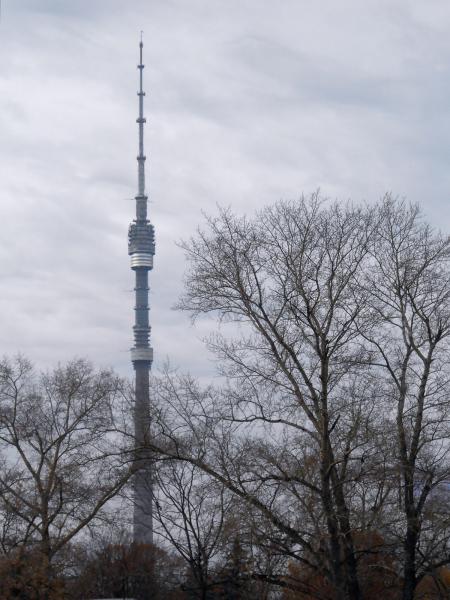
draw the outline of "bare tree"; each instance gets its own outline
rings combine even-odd
[[[341,597],[360,598],[357,567],[346,487],[353,478],[352,459],[367,444],[359,434],[367,420],[363,397],[349,399],[348,390],[361,364],[361,350],[357,343],[356,321],[366,308],[366,295],[357,284],[357,277],[367,256],[375,224],[366,210],[335,204],[325,209],[315,196],[311,202],[281,203],[260,213],[255,220],[239,219],[224,210],[218,219],[209,220],[209,230],[184,246],[191,265],[181,306],[195,315],[214,312],[221,318],[241,324],[242,334],[232,340],[216,335],[210,345],[219,357],[229,384],[213,413],[232,428],[241,422],[243,431],[251,423],[261,423],[261,429],[243,443],[230,441],[227,465],[220,465],[242,495],[248,497],[279,526],[292,545],[302,549],[298,554],[300,560],[319,555],[315,548],[315,530],[299,526],[304,520],[303,492],[313,493],[320,503],[320,517],[326,525],[326,534],[321,543],[328,547],[326,567]],[[351,418],[351,413],[358,413],[360,421]],[[314,461],[317,468],[307,469]]]
[[[316,194],[309,200],[282,202],[257,214],[254,219],[238,218],[225,209],[184,246],[190,265],[180,306],[195,318],[205,314],[217,315],[223,330],[208,340],[227,383],[220,389],[201,390],[194,382],[168,377],[158,383],[155,393],[161,400],[159,413],[154,415],[155,431],[153,450],[194,464],[248,503],[272,527],[270,545],[299,563],[306,573],[315,572],[330,583],[335,598],[361,599],[365,574],[372,563],[390,570],[403,560],[404,599],[409,599],[421,575],[448,562],[448,529],[438,534],[430,516],[431,498],[444,493],[448,474],[447,452],[448,396],[447,314],[449,309],[447,241],[419,222],[416,210],[388,198],[374,207],[322,203]],[[376,547],[369,547],[361,540],[377,540]]]
[[[68,597],[74,600],[84,600],[88,598],[134,598],[138,600],[176,600],[186,597],[180,590],[180,582],[183,566],[181,558],[154,545],[131,543],[129,532],[110,532],[105,530],[105,536],[99,535],[89,544],[80,544],[76,565],[76,575],[68,584],[65,591]]]
[[[449,397],[450,269],[450,239],[435,232],[423,220],[418,208],[387,198],[379,207],[379,227],[373,250],[374,267],[366,273],[373,314],[373,328],[363,334],[372,344],[381,368],[377,373],[377,383],[385,398],[386,410],[394,411],[396,448],[394,465],[398,474],[400,507],[404,517],[396,525],[401,533],[404,549],[403,562],[404,600],[412,600],[419,578],[450,561],[448,511],[438,527],[431,522],[437,517],[432,506],[438,511],[438,495],[446,495],[449,501],[450,466],[449,427],[450,407]]]
[[[171,461],[161,464],[156,475],[157,496],[155,500],[155,518],[157,522],[156,532],[165,537],[188,565],[189,575],[183,587],[194,596],[203,600],[209,597],[208,593],[216,584],[214,576],[214,564],[224,545],[224,527],[226,518],[233,505],[229,492],[215,481],[207,478],[203,472],[188,462],[178,462]]]
[[[55,574],[59,557],[78,533],[104,522],[108,517],[107,505],[127,482],[132,472],[124,458],[124,441],[116,431],[115,415],[121,396],[121,381],[110,370],[96,371],[86,361],[76,360],[49,373],[37,375],[28,361],[20,357],[12,361],[4,359],[0,364],[0,446],[1,450],[0,481],[0,508],[8,523],[14,526],[14,536],[3,536],[3,552],[11,554],[18,548],[38,557],[48,587]],[[42,598],[47,596],[42,584]]]

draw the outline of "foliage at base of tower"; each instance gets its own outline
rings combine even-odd
[[[65,583],[63,578],[49,573],[49,566],[47,558],[38,552],[27,551],[23,550],[15,551],[11,556],[0,558],[0,600],[10,600],[14,598],[29,600],[62,600],[67,597],[65,591]]]
[[[106,546],[92,557],[88,558],[71,590],[71,598],[78,599],[103,597],[114,598],[133,598],[137,600],[177,600],[183,598],[180,588],[182,566],[179,561],[160,548],[143,544],[115,544]]]

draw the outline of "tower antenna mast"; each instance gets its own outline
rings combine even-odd
[[[153,505],[153,479],[152,466],[149,453],[145,448],[150,435],[150,411],[149,378],[154,353],[149,343],[150,333],[148,291],[149,293],[148,275],[153,266],[153,257],[155,253],[154,228],[147,216],[148,197],[146,193],[145,177],[144,126],[146,120],[144,116],[143,65],[143,42],[141,33],[139,48],[139,87],[138,96],[139,100],[138,133],[138,189],[136,197],[136,217],[129,227],[128,240],[128,253],[131,259],[131,268],[135,274],[135,304],[134,345],[130,352],[135,374],[135,388],[134,421],[136,450],[135,455],[134,496],[133,539],[136,544],[153,544],[153,525],[152,521]]]

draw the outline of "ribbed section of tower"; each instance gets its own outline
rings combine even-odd
[[[146,120],[143,115],[143,101],[145,94],[143,90],[143,72],[144,66],[142,61],[143,45],[141,40],[140,47],[140,63],[138,67],[140,75],[139,100],[139,116],[137,120],[139,132],[138,177],[138,193],[135,198],[136,202],[136,218],[129,227],[128,240],[128,250],[131,260],[131,267],[135,274],[135,305],[134,346],[131,350],[131,358],[135,371],[135,399],[134,416],[135,438],[136,442],[135,463],[136,472],[133,483],[134,493],[134,543],[152,544],[153,539],[152,515],[153,499],[152,467],[150,455],[146,448],[150,433],[150,412],[149,377],[153,356],[153,350],[150,345],[149,305],[148,298],[149,293],[148,274],[153,267],[153,257],[155,253],[154,230],[147,217],[147,197],[145,187],[144,124]]]

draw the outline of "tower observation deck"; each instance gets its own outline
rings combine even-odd
[[[145,450],[145,443],[150,434],[150,415],[149,376],[153,358],[153,351],[149,343],[150,335],[148,291],[149,293],[148,274],[153,267],[153,257],[155,253],[154,228],[149,221],[147,213],[147,199],[145,183],[144,125],[146,121],[143,113],[145,92],[143,90],[143,43],[141,38],[140,46],[139,83],[139,115],[137,119],[139,136],[138,155],[138,192],[136,196],[136,217],[130,225],[128,235],[128,253],[131,259],[131,268],[135,274],[135,304],[134,345],[131,351],[131,358],[135,372],[135,393],[134,418],[136,453],[135,458],[136,471],[133,482],[134,500],[133,531],[133,539],[135,543],[151,544],[153,540],[152,511],[153,503],[152,467],[148,451]]]

